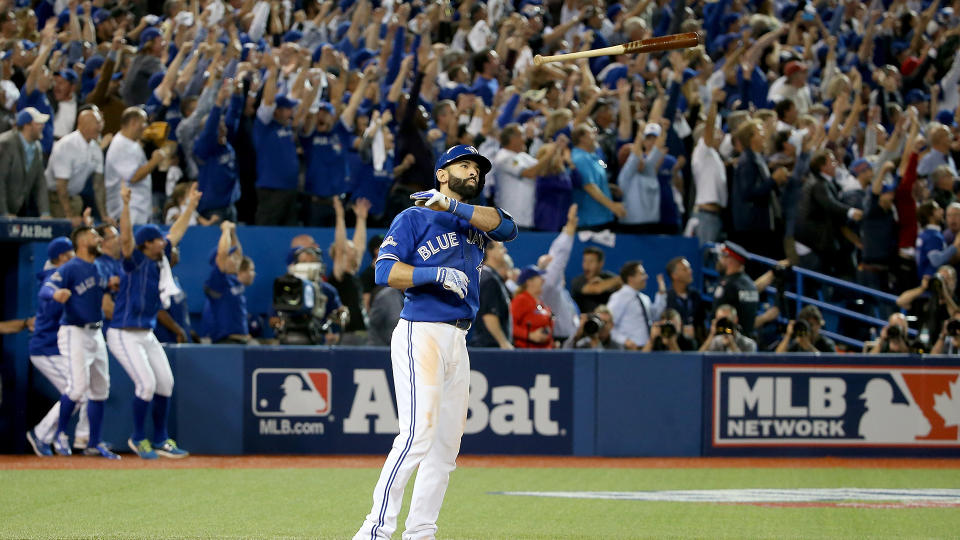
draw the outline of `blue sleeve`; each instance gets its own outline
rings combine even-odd
[[[503,128],[513,119],[517,106],[519,103],[520,97],[519,93],[512,95],[511,97],[504,106],[497,120],[498,127]]]
[[[488,232],[487,236],[493,240],[497,241],[506,242],[515,239],[518,235],[518,228],[512,216],[504,210],[497,208],[498,213],[500,214],[501,220],[500,224],[494,229]]]
[[[416,253],[416,242],[418,227],[415,221],[414,212],[410,211],[403,211],[393,221],[380,247],[378,259],[391,260],[410,264]]]
[[[654,30],[654,36],[658,37],[666,35],[669,30],[672,20],[672,10],[667,6],[665,6],[657,27]]]
[[[388,88],[397,77],[404,54],[405,28],[401,27],[397,30],[395,37],[392,50],[387,62],[387,74],[382,83]]]
[[[336,289],[328,283],[324,282],[322,284],[323,291],[327,298],[326,311],[328,312],[338,308],[343,304]]]
[[[755,67],[751,75],[751,77],[743,96],[748,96],[751,103],[758,108],[767,108],[770,104],[767,98],[769,89],[769,85],[763,72],[759,67]],[[738,72],[738,77],[742,77],[742,73]]]
[[[956,247],[952,245],[944,249],[944,242],[941,236],[936,248],[930,250],[927,254],[928,259],[933,267],[936,269],[948,263],[957,252]]]
[[[220,118],[222,111],[221,107],[215,105],[210,112],[206,123],[202,131],[194,144],[193,150],[196,157],[202,160],[206,160],[216,155],[219,149],[218,134]]]
[[[42,285],[39,291],[38,298],[42,300],[51,300],[55,291],[56,287],[51,281],[47,280]]]
[[[244,105],[244,99],[243,94],[232,94],[226,115],[225,123],[227,130],[227,134],[228,140],[233,140],[239,128],[239,123],[241,118]]]
[[[719,27],[724,13],[731,0],[719,0],[718,2],[712,3],[706,3],[703,8],[704,12],[704,29],[707,35],[711,37],[711,45],[715,38],[720,36],[722,33]],[[714,48],[710,47],[711,51]]]
[[[130,256],[122,260],[122,270],[128,274],[133,273],[140,265],[143,261],[145,257],[140,249],[134,249]]]

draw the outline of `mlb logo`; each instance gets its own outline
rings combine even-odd
[[[298,417],[325,416],[329,414],[331,407],[331,372],[326,369],[261,368],[254,371],[252,375],[252,408],[254,415],[262,417]]]

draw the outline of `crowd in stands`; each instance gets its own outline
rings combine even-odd
[[[733,241],[720,258],[727,289],[746,287],[739,249],[899,295],[898,305],[930,320],[927,342],[936,343],[957,310],[955,265],[960,264],[960,207],[956,161],[960,150],[960,2],[909,0],[792,2],[788,0],[602,0],[322,1],[284,0],[0,0],[0,215],[69,218],[79,225],[84,207],[109,228],[120,219],[122,186],[130,187],[133,224],[168,223],[191,211],[191,224],[224,226],[208,288],[231,294],[253,278],[253,262],[241,252],[232,224],[322,226],[383,226],[411,203],[409,194],[433,187],[435,157],[454,144],[473,144],[495,164],[480,199],[509,211],[522,229],[561,233],[544,259],[512,276],[505,249],[489,250],[475,340],[490,346],[546,346],[614,343],[623,348],[745,350],[779,314],[728,301],[712,310],[689,309],[685,291],[689,263],[675,262],[653,300],[640,293],[650,278],[640,262],[623,267],[618,275],[604,270],[602,252],[585,255],[583,279],[567,285],[557,269],[577,229],[692,235],[704,242]],[[338,232],[329,282],[354,317],[336,319],[356,331],[370,321],[358,316],[381,291],[363,287],[358,276],[366,230],[350,242]],[[706,46],[668,53],[610,56],[534,66],[532,56],[595,48],[648,37],[704,30]],[[765,345],[790,351],[830,348],[818,335],[822,316],[808,312]],[[307,264],[323,250],[306,244],[289,262]],[[204,197],[190,205],[188,186],[195,181]],[[896,351],[885,327],[881,346]],[[239,328],[223,339],[248,339]]]

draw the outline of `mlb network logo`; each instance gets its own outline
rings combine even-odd
[[[252,410],[255,415],[261,417],[300,417],[325,416],[329,414],[331,407],[331,372],[326,369],[261,368],[255,370],[252,375]]]
[[[802,366],[714,365],[713,440],[714,447],[798,446],[825,445],[854,447],[878,446],[960,447],[960,369],[875,366]]]

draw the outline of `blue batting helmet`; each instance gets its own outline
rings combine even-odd
[[[436,162],[435,172],[460,161],[470,160],[476,163],[479,169],[478,188],[481,192],[484,186],[485,175],[491,170],[492,166],[490,162],[486,157],[482,156],[474,146],[466,145],[456,145],[446,150]],[[439,188],[435,173],[434,180],[435,188]]]

